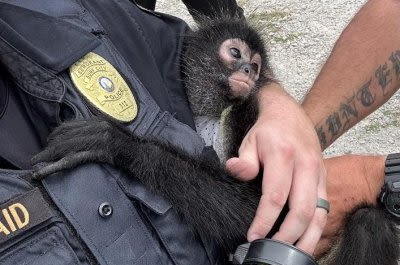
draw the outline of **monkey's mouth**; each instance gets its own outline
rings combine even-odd
[[[228,79],[228,81],[230,89],[231,96],[235,98],[242,97],[244,98],[248,96],[254,86],[254,81],[247,77],[239,76],[235,76],[231,75]]]

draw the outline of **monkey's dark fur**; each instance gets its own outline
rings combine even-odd
[[[59,170],[70,168],[89,162],[102,162],[114,165],[126,171],[128,176],[136,177],[151,191],[161,195],[170,202],[179,214],[192,226],[196,233],[216,242],[227,251],[233,252],[238,245],[246,241],[245,237],[256,210],[261,193],[258,181],[242,182],[235,179],[226,172],[220,162],[201,157],[192,157],[176,147],[151,139],[139,138],[118,124],[98,118],[86,121],[73,121],[65,123],[54,130],[50,136],[47,148],[33,159],[34,164],[41,161],[58,161],[37,171],[36,176],[44,176]],[[247,130],[257,119],[257,94],[260,87],[270,81],[267,58],[261,37],[243,20],[234,18],[224,19],[205,23],[198,31],[189,34],[186,38],[185,51],[183,58],[184,79],[192,109],[195,115],[219,116],[224,109],[233,104],[232,110],[227,118],[229,126],[228,133],[231,145],[227,152],[229,157],[237,154],[238,148]],[[335,246],[335,250],[325,257],[324,264],[347,265],[353,264],[374,265],[378,264],[395,265],[399,253],[397,231],[392,221],[382,210],[364,206],[350,214],[341,239]],[[231,97],[228,79],[232,71],[217,60],[219,47],[224,40],[238,38],[244,40],[251,50],[261,54],[261,68],[260,75],[249,95],[243,98]]]
[[[379,208],[366,204],[362,204],[355,208],[352,212],[348,214],[345,222],[345,226],[332,248],[319,262],[320,264],[337,265],[371,265],[375,264],[390,265],[396,265],[399,257],[399,232],[393,219],[390,214]]]
[[[129,176],[136,177],[151,191],[161,195],[168,200],[183,218],[201,235],[216,242],[227,251],[233,252],[238,244],[246,242],[246,234],[255,213],[261,192],[259,183],[239,181],[229,175],[219,161],[214,161],[204,157],[191,157],[179,149],[156,140],[139,138],[135,136],[120,125],[99,119],[84,121],[73,121],[62,124],[51,133],[47,148],[33,159],[33,164],[42,161],[62,160],[36,172],[36,175],[45,175],[64,168],[70,168],[86,162],[102,162],[111,164],[126,171]],[[219,45],[227,38],[239,38],[251,41],[257,51],[262,52],[263,73],[267,71],[267,59],[261,39],[242,19],[224,21],[219,24],[210,24],[198,35],[188,33],[184,59],[186,77],[191,76],[190,84],[196,83],[194,76],[198,75],[199,81],[197,89],[201,89],[201,83],[207,83],[208,87],[200,96],[198,105],[213,106],[205,113],[219,116],[223,109],[235,102],[232,113],[240,113],[237,118],[244,117],[248,125],[243,124],[241,120],[235,122],[249,128],[257,117],[256,99],[257,91],[253,90],[246,99],[229,98],[228,71],[216,60]],[[215,76],[210,77],[203,72],[210,66],[214,67]],[[207,62],[197,70],[193,62],[202,60]],[[243,139],[245,131],[241,127],[240,136],[233,137]],[[203,49],[214,42],[212,49]],[[222,87],[221,92],[216,92],[216,86]],[[217,97],[217,101],[211,102],[213,97]],[[195,50],[195,42],[200,50]],[[266,82],[267,78],[263,77],[262,82]],[[195,73],[189,73],[191,68]]]
[[[231,251],[240,243],[244,242],[247,229],[250,224],[258,203],[260,193],[256,185],[238,181],[228,175],[219,163],[204,159],[191,157],[178,149],[156,141],[136,137],[124,129],[117,130],[114,124],[95,119],[87,121],[77,121],[66,123],[55,129],[49,140],[49,146],[35,158],[35,161],[43,161],[62,158],[57,166],[69,168],[87,162],[102,162],[111,164],[126,171],[128,175],[139,179],[149,190],[166,198],[188,223],[195,227],[198,233],[208,238],[216,241],[227,250]],[[40,175],[45,175],[50,172],[39,172]],[[44,168],[44,170],[53,170],[53,168]],[[229,227],[235,229],[222,229]]]

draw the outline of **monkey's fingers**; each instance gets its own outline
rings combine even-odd
[[[81,120],[66,122],[57,127],[49,134],[48,139],[49,143],[56,141],[63,140],[67,140],[73,138],[86,136],[91,135],[100,135],[106,132],[111,129],[111,125],[106,121],[102,121],[95,119],[97,120]]]
[[[90,121],[92,120],[75,120],[71,121],[63,122],[50,133],[48,138],[53,138],[63,134],[72,132],[76,133],[76,134],[80,132],[82,135],[87,134],[91,132],[90,128],[93,126],[93,122]]]
[[[51,174],[64,170],[74,168],[80,165],[91,162],[106,163],[112,164],[113,160],[111,156],[107,153],[101,150],[97,151],[85,151],[78,153],[72,154],[65,157],[56,162],[47,165],[37,170],[33,174],[33,179],[41,179]]]
[[[33,165],[41,162],[48,162],[60,159],[66,156],[76,153],[93,150],[98,150],[107,149],[107,138],[105,139],[96,135],[92,135],[88,136],[84,136],[72,138],[68,138],[60,137],[56,138],[41,152],[36,155],[30,160]]]
[[[57,148],[59,152],[65,155],[66,152],[77,152],[96,149],[105,149],[112,138],[110,134],[104,133],[98,133],[96,134],[89,134],[80,136],[66,135],[62,135],[50,141],[47,148]]]

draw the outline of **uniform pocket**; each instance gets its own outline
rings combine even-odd
[[[131,177],[128,178],[116,173],[112,174],[117,177],[118,182],[127,196],[134,201],[138,201],[144,217],[154,230],[159,238],[163,246],[176,265],[197,264],[208,265],[220,263],[220,257],[217,249],[213,243],[204,241],[194,233],[193,229],[186,223],[182,219],[176,211],[172,208],[171,204],[161,197],[150,192],[136,179]],[[111,172],[115,172],[113,169]]]
[[[45,231],[39,232],[19,243],[11,249],[0,255],[0,265],[17,265],[21,264],[38,265],[81,265],[76,255],[66,240],[61,231],[58,227],[53,227]]]
[[[13,170],[8,170],[0,169],[0,265],[88,265],[85,254],[60,217],[47,202],[38,188],[35,188],[21,177],[29,173],[29,171]]]

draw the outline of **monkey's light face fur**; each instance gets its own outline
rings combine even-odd
[[[257,53],[253,53],[245,42],[239,39],[228,39],[222,43],[218,52],[220,61],[222,62],[224,66],[233,71],[232,73],[228,78],[228,83],[230,90],[230,96],[233,98],[245,98],[250,95],[251,92],[259,78],[261,66],[261,56]]]
[[[244,20],[236,18],[223,18],[209,22],[205,21],[199,30],[190,33],[185,38],[185,47],[182,60],[183,64],[183,77],[192,110],[195,116],[201,116],[220,117],[223,110],[229,106],[242,101],[252,94],[257,93],[261,85],[267,81],[267,58],[263,43],[256,31],[249,26]]]

